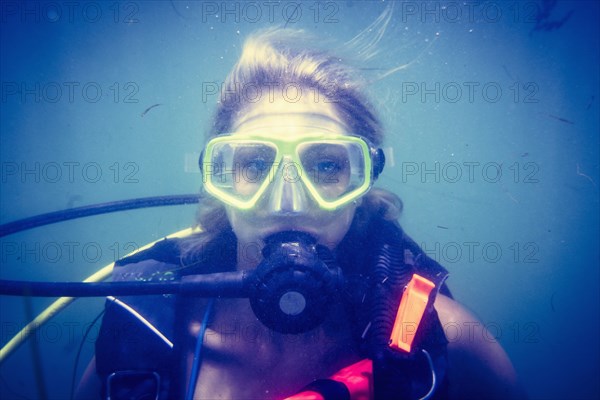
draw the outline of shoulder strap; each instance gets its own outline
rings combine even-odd
[[[172,386],[172,374],[176,364],[174,352],[174,315],[176,296],[170,295],[154,295],[150,296],[130,296],[119,298],[107,297],[105,312],[96,345],[96,370],[102,381],[102,398],[147,398],[167,399]],[[179,279],[177,272],[178,265],[173,262],[178,254],[175,250],[176,243],[171,240],[164,240],[145,251],[118,261],[113,272],[113,281],[154,281]]]
[[[108,298],[105,315],[96,344],[96,370],[102,381],[102,392],[103,398],[142,398],[141,395],[150,395],[150,398],[167,398],[169,392],[171,367],[174,363],[173,356],[173,341],[151,323],[132,306],[116,298]],[[165,310],[165,304],[156,303],[160,300],[155,298],[153,303]]]
[[[159,399],[176,398],[181,391],[182,374],[178,373],[183,367],[181,355],[182,333],[180,327],[184,318],[180,312],[182,298],[174,295],[154,296],[131,296],[119,298],[108,298],[105,313],[96,346],[96,368],[103,384],[103,398],[154,398]],[[146,250],[116,262],[113,272],[113,281],[146,281],[179,280],[184,275],[226,271],[232,269],[236,261],[236,239],[231,229],[224,231],[204,246],[198,254],[182,255],[182,244],[185,239],[165,239]]]

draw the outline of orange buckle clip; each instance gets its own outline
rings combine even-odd
[[[413,341],[426,308],[431,290],[435,287],[434,283],[416,274],[414,274],[405,289],[402,296],[394,324],[390,339],[389,347],[407,352],[411,351]]]

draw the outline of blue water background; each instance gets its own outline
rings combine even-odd
[[[363,66],[369,80],[389,69],[405,64],[397,73],[369,85],[373,101],[385,124],[388,165],[377,184],[399,193],[405,206],[401,222],[408,233],[451,272],[449,284],[456,298],[474,312],[506,350],[532,399],[593,399],[599,397],[599,252],[598,248],[599,138],[599,7],[597,2],[535,2],[398,2],[378,54]],[[239,54],[244,37],[257,29],[277,25],[307,29],[320,36],[319,42],[346,42],[376,19],[389,3],[361,1],[278,3],[270,8],[263,2],[235,3],[209,2],[2,2],[0,56],[2,90],[0,108],[0,159],[2,167],[0,223],[47,212],[108,201],[148,196],[198,192],[201,180],[194,164],[219,97],[206,91],[221,83]],[[192,224],[195,212],[193,205],[123,212],[62,223],[3,237],[0,276],[5,279],[80,280],[132,249]],[[81,299],[36,333],[44,381],[49,399],[68,398],[76,350],[88,325],[102,309],[103,299]],[[0,395],[2,399],[39,397],[30,341],[0,366]],[[27,322],[26,300],[4,296],[0,300],[2,345]],[[92,356],[95,328],[85,343],[77,376]],[[35,314],[50,304],[51,299],[31,299]],[[465,326],[448,333],[467,336]]]

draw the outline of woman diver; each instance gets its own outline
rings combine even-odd
[[[404,234],[397,221],[403,204],[393,193],[371,187],[384,166],[382,126],[363,94],[364,85],[356,71],[326,52],[302,48],[296,32],[268,30],[247,39],[240,58],[225,82],[213,125],[200,159],[204,189],[198,215],[199,232],[183,239],[165,239],[148,250],[117,262],[113,280],[186,280],[202,274],[236,271],[252,274],[249,300],[215,295],[214,299],[170,295],[109,298],[95,354],[80,388],[80,398],[102,398],[313,399],[522,398],[513,367],[499,343],[490,340],[481,323],[453,299],[444,283],[448,273]],[[449,341],[443,327],[463,330]]]

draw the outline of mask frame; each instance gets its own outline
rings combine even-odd
[[[229,205],[242,210],[247,210],[255,208],[260,200],[274,182],[274,177],[285,159],[294,164],[299,172],[300,180],[320,209],[327,210],[334,210],[351,202],[368,192],[382,171],[385,164],[385,157],[382,149],[370,145],[368,141],[359,136],[342,134],[320,133],[315,133],[276,138],[271,136],[256,134],[228,134],[217,136],[209,141],[202,152],[199,159],[199,165],[205,189],[211,195]],[[335,199],[326,199],[309,177],[309,173],[304,170],[303,163],[298,149],[307,144],[328,144],[350,144],[360,149],[364,168],[364,181],[357,187]],[[249,198],[243,199],[220,188],[213,181],[214,166],[213,155],[216,148],[221,145],[235,142],[248,144],[263,145],[275,149],[275,155],[267,173],[267,177]]]

